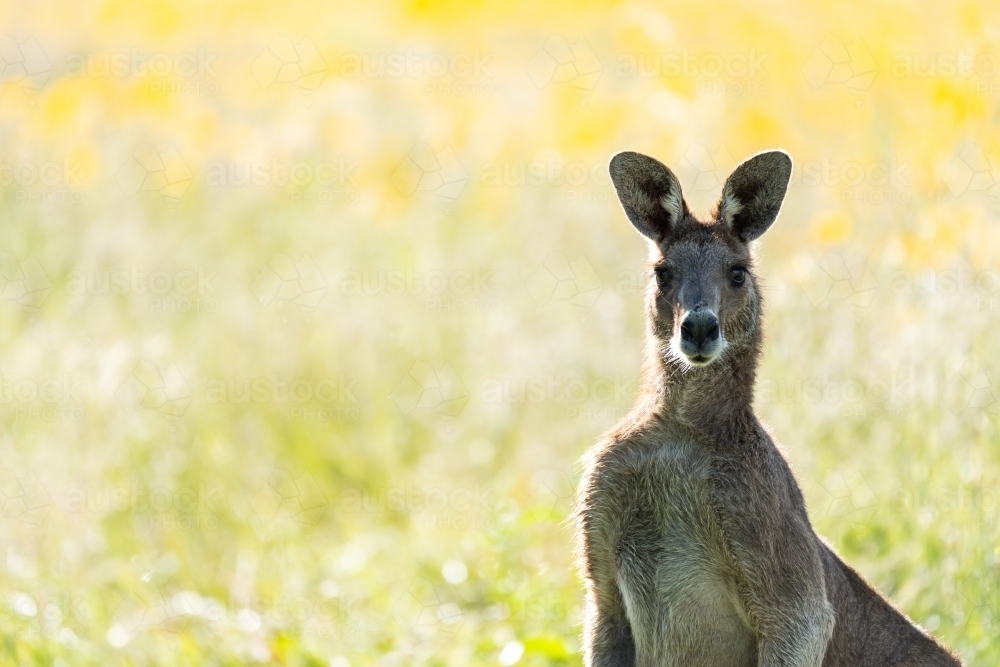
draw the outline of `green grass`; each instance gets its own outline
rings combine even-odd
[[[530,221],[464,223],[479,204],[475,190],[464,207],[444,216],[433,201],[420,203],[405,221],[373,227],[349,209],[324,226],[325,212],[264,201],[255,211],[232,212],[193,191],[172,217],[153,199],[124,204],[145,216],[134,243],[95,249],[80,228],[66,227],[64,242],[41,243],[25,209],[11,206],[17,220],[11,250],[21,260],[34,253],[52,285],[40,309],[7,302],[0,313],[4,379],[9,380],[2,451],[6,566],[0,570],[4,598],[1,654],[9,664],[237,665],[255,661],[294,665],[363,664],[489,665],[519,656],[522,665],[580,664],[581,585],[573,567],[569,514],[579,455],[632,404],[641,344],[640,295],[627,288],[628,273],[640,270],[644,248],[611,202],[526,246]],[[889,283],[904,268],[870,255],[870,277],[845,287],[822,268],[876,244],[873,238],[824,254],[796,251],[795,194],[760,258],[770,302],[758,405],[796,469],[815,526],[845,558],[910,615],[977,666],[1000,661],[996,365],[995,313],[975,306],[976,295],[898,293]],[[155,299],[183,299],[185,294],[72,294],[74,272],[132,268],[214,274],[201,312],[167,312]],[[259,274],[276,253],[311,257],[327,286],[315,308],[268,296]],[[426,286],[361,295],[347,283],[366,272],[407,271],[461,278],[439,294]],[[74,388],[50,400],[29,395],[52,377]],[[561,264],[555,253],[574,263],[576,282],[554,283]],[[478,271],[481,283],[468,291],[460,281]],[[89,234],[124,232],[116,220]],[[136,399],[136,377],[149,389]]]

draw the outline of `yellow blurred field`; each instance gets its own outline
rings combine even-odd
[[[817,529],[876,586],[974,666],[1000,664],[1000,336],[1000,25],[989,3],[932,4],[670,3],[207,3],[181,2],[11,2],[0,7],[0,419],[0,663],[15,665],[578,665],[582,586],[573,567],[568,515],[581,452],[628,410],[635,395],[642,339],[641,303],[646,247],[622,213],[606,170],[611,154],[628,148],[655,156],[678,172],[691,207],[706,214],[734,165],[761,149],[782,146],[796,162],[789,198],[758,254],[767,289],[768,338],[756,402],[795,467]]]

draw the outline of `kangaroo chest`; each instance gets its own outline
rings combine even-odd
[[[617,584],[624,602],[639,654],[646,657],[649,665],[749,665],[755,662],[755,643],[738,596],[736,574],[728,558],[724,539],[711,500],[710,459],[695,446],[681,443],[644,452],[627,473],[628,481],[620,489],[617,544]]]

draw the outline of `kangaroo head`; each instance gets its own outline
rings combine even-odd
[[[749,243],[761,236],[777,218],[793,168],[790,157],[783,151],[762,152],[741,163],[726,180],[718,206],[710,221],[699,221],[688,211],[677,177],[664,165],[651,157],[632,152],[619,153],[610,161],[610,175],[628,219],[651,244],[650,281],[647,291],[647,314],[652,332],[665,358],[674,360],[686,369],[708,365],[720,357],[727,348],[744,348],[758,340],[761,303],[757,282],[753,272]]]

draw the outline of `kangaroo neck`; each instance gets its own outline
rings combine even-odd
[[[757,344],[731,346],[716,360],[706,366],[690,367],[663,353],[661,343],[654,338],[648,346],[645,374],[646,393],[653,398],[655,412],[663,419],[696,430],[714,440],[731,440],[740,426],[756,420],[752,406],[757,360]]]

